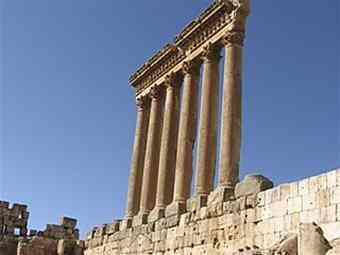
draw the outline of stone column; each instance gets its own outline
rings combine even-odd
[[[138,218],[136,222],[138,224],[144,224],[147,220],[147,216],[154,207],[155,203],[156,193],[157,189],[157,185],[159,161],[160,141],[162,125],[162,107],[161,92],[159,87],[153,87],[150,93],[151,99],[151,106],[148,129],[147,142],[146,149],[144,166],[142,187],[140,207],[140,213]]]
[[[182,94],[180,116],[177,150],[174,192],[173,203],[166,209],[166,215],[168,216],[184,212],[186,208],[186,201],[190,196],[190,191],[193,169],[193,149],[196,137],[197,123],[197,98],[199,75],[199,65],[193,61],[189,61],[184,63],[183,67],[184,77]]]
[[[241,98],[242,90],[242,50],[244,38],[244,33],[240,31],[229,31],[223,40],[225,47],[225,55],[224,77],[223,94],[222,117],[221,142],[220,167],[220,177],[219,186],[228,190],[233,190],[236,184],[239,180],[239,169],[241,140],[241,121],[242,111],[241,106],[242,102]]]
[[[141,188],[143,172],[145,152],[146,139],[148,124],[149,108],[148,101],[145,97],[143,98],[138,98],[136,103],[137,105],[137,117],[135,135],[133,151],[131,163],[131,167],[130,174],[127,201],[126,218],[130,219],[138,213],[140,205],[140,200]]]
[[[151,222],[165,216],[165,207],[171,203],[173,195],[174,185],[175,169],[178,128],[179,95],[179,79],[172,73],[166,77],[165,85],[166,87],[166,93],[164,114],[163,123],[161,143],[159,165],[159,169],[157,189],[156,202],[155,208],[148,218]]]
[[[203,78],[200,117],[198,148],[197,169],[197,180],[196,193],[200,199],[200,204],[205,205],[208,194],[212,191],[215,171],[216,159],[217,133],[217,121],[218,99],[219,71],[219,61],[220,57],[218,48],[211,44],[209,44],[205,49],[203,55]]]

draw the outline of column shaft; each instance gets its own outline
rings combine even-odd
[[[197,123],[197,95],[199,75],[199,67],[192,62],[186,62],[183,67],[184,75],[182,98],[181,104],[180,119],[178,141],[177,149],[175,182],[174,201],[184,204],[190,196],[190,192],[193,169],[193,149],[196,137]]]
[[[228,188],[233,189],[239,179],[239,166],[241,142],[241,121],[242,111],[241,107],[242,83],[242,56],[243,32],[234,32],[227,35],[224,40],[225,45],[225,60],[224,75],[223,98],[221,141],[220,170],[220,176],[219,185]]]
[[[174,186],[175,169],[177,140],[178,130],[178,121],[179,99],[179,83],[174,76],[174,73],[166,78],[166,95],[161,142],[158,180],[156,202],[156,209],[163,209],[172,201]]]
[[[154,87],[151,91],[151,98],[152,96],[151,106],[148,129],[147,141],[145,157],[142,188],[141,196],[140,213],[143,214],[148,214],[153,208],[155,204],[157,186],[158,172],[159,160],[160,140],[162,125],[162,102],[160,93],[159,88]]]
[[[145,151],[147,130],[148,126],[148,122],[149,108],[145,99],[137,99],[137,117],[135,135],[133,151],[131,163],[131,167],[130,174],[127,200],[126,218],[131,218],[137,214],[139,209],[140,203],[140,198],[142,181],[144,162]]]
[[[218,99],[219,71],[219,50],[210,44],[205,50],[204,56],[203,71],[202,99],[201,104],[199,133],[197,167],[197,178],[196,195],[207,195],[212,191],[215,172],[216,158],[217,134],[217,121]]]

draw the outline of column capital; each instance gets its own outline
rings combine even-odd
[[[146,107],[148,102],[148,98],[145,96],[141,96],[137,98],[136,99],[136,105],[138,110],[144,110]]]
[[[244,43],[245,35],[244,31],[230,30],[232,31],[227,32],[227,34],[223,37],[222,42],[226,47],[233,46],[243,47]]]
[[[172,72],[167,75],[166,75],[164,84],[167,89],[172,89],[177,87],[178,85],[178,76],[173,72]]]
[[[189,61],[185,61],[183,64],[182,70],[184,74],[185,75],[189,74],[190,75],[199,75],[199,65],[198,61],[194,60],[187,60]]]
[[[202,57],[203,61],[212,62],[217,62],[220,58],[220,48],[218,46],[211,43],[209,43],[203,48]]]
[[[159,100],[161,97],[161,88],[157,85],[156,85],[152,87],[150,91],[150,94],[149,95],[152,100]]]

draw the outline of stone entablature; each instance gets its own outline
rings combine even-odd
[[[227,32],[235,29],[244,32],[245,20],[249,12],[249,4],[248,0],[215,0],[198,18],[185,27],[181,33],[175,37],[174,42],[168,44],[138,69],[129,79],[131,85],[136,88],[137,96],[151,86],[157,84],[163,83],[162,77],[164,78],[171,71],[177,72],[181,70],[181,65],[185,61],[193,59],[202,53],[202,46],[208,42],[213,43],[218,43]]]
[[[121,255],[125,254],[142,255],[146,254],[161,255],[179,254],[184,255],[190,255],[206,254],[213,255],[232,254],[246,255],[251,254],[276,255],[293,245],[297,249],[296,242],[300,243],[300,249],[298,253],[286,253],[290,255],[325,255],[327,250],[333,248],[328,254],[335,254],[339,250],[340,228],[340,168],[321,175],[271,188],[272,183],[267,179],[260,176],[249,176],[236,187],[236,198],[224,202],[217,197],[224,194],[215,191],[209,195],[207,207],[198,208],[189,200],[187,204],[188,210],[185,214],[162,218],[157,221],[127,229],[122,222],[117,222],[98,227],[91,231],[87,237],[85,255]],[[312,246],[313,251],[309,250]]]

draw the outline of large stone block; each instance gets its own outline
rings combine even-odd
[[[331,247],[329,243],[325,237],[324,237],[322,229],[314,223],[310,223],[312,224],[301,224],[300,227],[298,239],[298,254],[301,255],[324,255],[328,252],[327,251],[331,249]]]
[[[298,236],[295,234],[290,234],[283,238],[279,243],[274,245],[270,250],[271,250],[271,254],[279,255],[279,254],[298,255]]]
[[[288,201],[288,214],[297,213],[298,213],[302,211],[302,198],[303,197],[299,196],[294,198],[289,198]]]
[[[331,192],[330,197],[331,195],[331,204],[340,204],[340,186],[338,187],[333,187],[330,192]]]
[[[72,229],[76,229],[75,228],[77,224],[77,220],[72,218],[66,217],[62,217],[60,221],[60,225],[62,225],[64,227]]]
[[[261,175],[247,175],[244,180],[236,185],[235,192],[235,197],[238,198],[242,197],[247,196],[255,195],[261,192],[272,188],[274,183],[267,178]]]

